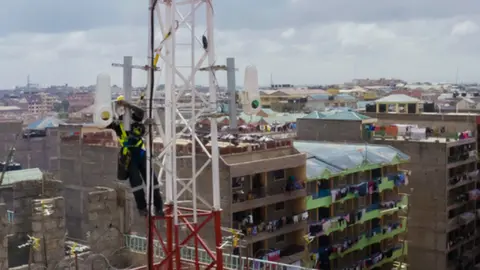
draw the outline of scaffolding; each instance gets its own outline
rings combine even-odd
[[[146,140],[147,158],[147,189],[149,196],[149,209],[153,201],[152,182],[154,175],[150,161],[154,161],[161,168],[156,175],[165,186],[165,217],[149,216],[148,259],[148,269],[181,269],[188,264],[182,261],[180,249],[193,241],[194,254],[193,259],[196,269],[223,269],[222,236],[219,181],[219,154],[217,136],[217,122],[215,118],[217,110],[217,85],[215,75],[215,54],[213,26],[213,9],[212,0],[150,0],[149,13],[157,19],[162,38],[157,48],[149,48],[149,56],[151,61],[147,91],[147,101],[155,99],[153,71],[159,70],[165,84],[164,97],[165,102],[159,106],[164,110],[165,118],[160,117],[157,108],[152,108],[152,101],[147,107],[150,112],[149,134],[153,134],[155,126],[161,138],[162,151],[151,160],[153,153],[153,139]],[[206,198],[198,194],[196,178],[207,166],[211,166],[212,192],[211,198]],[[210,118],[211,128],[211,138],[208,147],[196,136],[195,127],[200,118]],[[199,234],[208,222],[213,222],[216,246],[212,251]],[[209,90],[208,95],[201,94],[195,87],[197,74],[200,70],[208,72]],[[191,141],[188,153],[177,154],[177,142],[180,137],[189,137]],[[179,162],[188,162],[191,166],[191,177],[180,177],[176,170]],[[154,264],[154,244],[157,240],[164,253],[160,262]],[[206,19],[206,30],[198,37],[196,26],[197,17]],[[203,264],[199,254],[199,249],[205,250],[212,260]],[[161,236],[157,220],[165,221],[166,228],[166,237]],[[196,156],[201,152],[209,158],[204,164],[197,164]],[[188,32],[187,41],[180,43],[179,30]],[[179,64],[185,58],[184,49],[188,50],[187,65]],[[187,233],[180,239],[180,228],[187,228]],[[150,44],[154,42],[154,35],[150,34]],[[200,108],[195,104],[199,102],[203,104]],[[152,22],[150,33],[154,33]],[[153,91],[153,96],[149,93],[149,89]],[[196,15],[201,12],[205,12],[200,16]]]

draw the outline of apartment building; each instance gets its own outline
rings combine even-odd
[[[378,144],[388,144],[400,149],[411,156],[411,163],[401,166],[413,172],[409,186],[412,190],[411,195],[411,208],[409,214],[409,231],[407,239],[410,251],[408,261],[411,269],[422,269],[427,264],[440,270],[445,269],[469,269],[480,261],[480,235],[475,232],[478,227],[477,203],[474,199],[478,191],[477,186],[478,175],[476,138],[471,134],[460,135],[456,138],[435,137],[413,138],[414,134],[406,134],[399,136],[389,136],[383,132],[379,135],[373,135]],[[417,128],[412,128],[412,133],[423,129]]]
[[[258,144],[243,144],[236,146],[224,142],[220,142],[220,152],[221,156],[220,165],[220,188],[222,199],[222,226],[242,231],[244,236],[242,245],[230,251],[234,254],[289,264],[300,264],[305,256],[305,237],[307,228],[308,216],[305,206],[306,191],[305,186],[305,154],[299,152],[294,148],[291,140],[275,140]],[[211,185],[206,185],[197,187],[201,195],[211,193]],[[203,182],[204,177],[206,182],[211,180],[211,171],[200,176],[199,182]],[[197,164],[201,163],[202,155],[198,154]],[[205,237],[208,242],[209,237],[207,228]]]
[[[376,126],[372,136],[376,143],[392,145],[411,156],[411,163],[401,166],[412,171],[409,188],[412,188],[410,203],[412,207],[409,214],[409,249],[408,262],[411,269],[424,269],[425,264],[437,269],[471,269],[475,265],[480,263],[480,240],[475,230],[479,227],[477,210],[479,206],[475,200],[478,189],[478,130],[479,116],[474,114],[456,113],[441,114],[437,113],[425,113],[405,114],[382,112],[366,114],[377,118]]]
[[[381,269],[391,269],[393,261],[400,260],[403,255],[407,253],[407,245],[400,241],[399,236],[405,232],[407,227],[406,218],[400,215],[408,207],[408,196],[399,193],[398,187],[408,183],[408,172],[399,170],[399,164],[408,163],[410,158],[405,154],[390,146],[386,146],[359,144],[344,144],[309,141],[297,141],[294,145],[297,150],[307,154],[307,195],[306,206],[310,220],[309,233],[306,237],[309,251],[309,267],[317,269],[357,269],[386,267]]]

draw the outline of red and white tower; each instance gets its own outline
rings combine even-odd
[[[215,55],[213,15],[214,14],[212,0],[148,0],[155,10],[156,20],[159,26],[155,28],[155,33],[161,32],[161,40],[155,49],[155,55],[149,49],[151,59],[155,64],[153,69],[160,70],[160,81],[165,84],[164,101],[165,118],[161,120],[159,115],[153,116],[157,127],[164,126],[164,132],[160,127],[158,131],[162,136],[163,148],[162,153],[152,153],[151,143],[147,143],[147,158],[152,155],[161,168],[157,175],[165,186],[166,217],[150,217],[149,252],[149,269],[181,269],[185,265],[180,255],[180,247],[188,245],[195,247],[195,269],[223,269],[220,197],[219,176],[219,153],[217,137],[217,122],[215,116],[217,109],[217,85],[213,67],[215,63]],[[208,147],[197,137],[195,128],[200,118],[210,117],[211,137]],[[201,185],[211,185],[212,193],[207,198],[197,193],[197,177],[203,170],[211,166],[211,183],[202,182]],[[208,247],[199,233],[209,221],[214,223],[216,248]],[[205,71],[206,66],[209,75],[202,71],[201,76],[208,76],[209,94],[203,94],[197,91],[196,86],[200,68]],[[162,258],[160,263],[153,263],[153,239],[160,241],[160,246],[166,255]],[[177,151],[177,145],[180,137],[190,137],[191,147],[180,155]],[[191,170],[190,177],[179,177],[177,170],[177,162],[186,162],[192,166],[182,170]],[[198,249],[204,249],[212,258],[210,265],[201,265]],[[166,235],[161,235],[156,227],[156,220],[164,220],[167,230]],[[206,164],[198,164],[197,156],[201,150],[208,158]],[[148,178],[147,190],[151,190],[151,182]],[[148,168],[147,173],[149,177],[154,176]],[[149,204],[153,203],[153,198],[149,197]],[[202,23],[197,23],[201,19],[206,21]],[[205,29],[196,29],[202,25]],[[152,97],[147,94],[147,101]],[[181,234],[179,228],[184,228]]]

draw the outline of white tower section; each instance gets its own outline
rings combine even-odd
[[[163,137],[164,150],[156,157],[161,168],[158,174],[160,181],[165,183],[165,203],[171,207],[174,225],[183,224],[187,222],[184,217],[180,217],[179,210],[186,208],[193,210],[192,222],[197,224],[198,209],[220,211],[219,168],[219,154],[217,136],[217,123],[214,115],[217,110],[217,86],[214,71],[198,73],[200,68],[213,66],[215,62],[215,53],[213,29],[213,6],[211,0],[159,0],[156,9],[158,19],[161,31],[160,45],[155,50],[159,55],[157,67],[161,68],[161,77],[160,81],[165,83],[165,119],[161,121],[165,129]],[[197,177],[206,166],[211,166],[212,170],[211,183],[203,182],[201,186],[212,185],[212,198],[206,198],[197,193]],[[196,135],[195,126],[199,118],[210,117],[211,129],[211,140],[207,149]],[[176,147],[180,137],[191,138],[192,145],[187,153],[177,154]],[[209,95],[201,94],[195,87],[199,75],[209,79]],[[178,177],[177,168],[177,162],[186,162],[192,165],[184,170],[191,170],[190,177]],[[208,161],[204,164],[197,164],[196,157],[199,151],[208,156]],[[207,21],[199,23],[204,29],[197,29],[197,22],[202,18]]]

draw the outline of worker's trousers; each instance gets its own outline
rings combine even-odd
[[[136,155],[133,153],[129,166],[129,179],[132,190],[137,206],[138,210],[147,210],[146,190],[147,192],[146,179],[147,174],[146,171],[146,159],[145,155]],[[153,174],[154,176],[152,180],[154,190],[153,191],[153,204],[157,211],[161,211],[163,208],[163,201],[160,192],[159,187],[158,180],[155,174]]]

